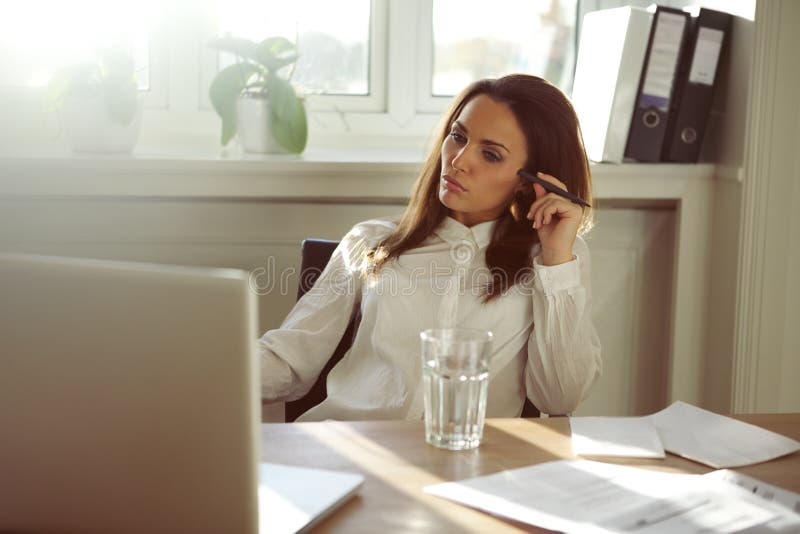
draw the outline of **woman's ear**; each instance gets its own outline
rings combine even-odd
[[[515,196],[523,194],[530,191],[530,184],[526,181],[524,179],[520,179],[520,180],[516,187],[514,191]]]

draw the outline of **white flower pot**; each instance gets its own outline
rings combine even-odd
[[[102,95],[91,98],[65,98],[61,111],[61,115],[64,133],[67,141],[71,149],[76,152],[105,153],[130,153],[136,144],[141,126],[142,102],[140,97],[135,116],[129,124],[122,124],[111,119],[106,109],[106,104]]]
[[[268,99],[255,96],[240,96],[237,100],[236,107],[237,133],[240,143],[246,152],[277,154],[288,153],[275,139],[271,130],[270,108]]]

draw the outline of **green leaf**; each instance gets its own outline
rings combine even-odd
[[[276,139],[281,146],[291,153],[298,154],[302,152],[305,148],[307,143],[307,122],[305,109],[300,107],[296,116],[290,121],[282,121],[272,114],[271,130]]]
[[[271,110],[281,121],[289,120],[296,115],[298,106],[301,106],[293,87],[289,82],[272,74],[267,80],[267,85]]]
[[[211,39],[208,44],[211,47],[224,52],[228,52],[247,59],[256,60],[256,54],[255,54],[257,43],[249,39],[230,37],[221,37],[217,38]]]
[[[297,52],[295,44],[283,37],[271,37],[265,39],[259,43],[257,49],[263,51],[267,51],[276,56],[281,56]]]
[[[68,93],[73,74],[72,69],[60,69],[51,79],[48,85],[45,95],[45,111],[54,111],[60,108],[67,93]]]
[[[60,108],[65,97],[70,94],[81,96],[89,96],[97,94],[97,86],[99,82],[98,66],[93,63],[87,62],[66,67],[58,71],[49,82],[45,95],[45,109],[48,111],[53,111]]]
[[[237,129],[236,120],[236,101],[251,76],[259,71],[255,65],[244,63],[239,63],[227,67],[218,73],[212,81],[209,90],[209,95],[213,107],[222,120],[221,144],[225,146],[236,133]]]
[[[67,97],[77,99],[100,98],[104,101],[109,118],[115,122],[126,125],[134,119],[138,108],[138,89],[134,73],[134,61],[127,52],[119,48],[112,48],[103,52],[102,56],[97,62],[85,62],[69,66],[57,72],[49,83],[45,99],[46,109],[51,111],[60,108]]]
[[[294,153],[299,153],[303,151],[307,142],[307,119],[304,106],[289,82],[271,75],[268,80],[271,122],[271,130],[279,144],[288,151]]]
[[[295,45],[285,38],[281,37],[272,37],[264,40],[258,44],[254,52],[254,59],[266,67],[273,73],[277,72],[280,68],[295,62],[299,56]]]

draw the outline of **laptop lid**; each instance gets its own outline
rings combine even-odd
[[[257,498],[259,410],[255,342],[257,338],[255,296],[249,291],[247,272],[0,254],[0,494],[0,530],[32,532],[194,532],[258,532]]]

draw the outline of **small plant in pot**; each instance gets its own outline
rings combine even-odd
[[[212,105],[222,120],[221,144],[225,146],[237,133],[244,149],[251,152],[300,154],[305,148],[307,141],[307,121],[304,103],[298,96],[290,81],[294,65],[298,57],[296,46],[283,37],[268,38],[258,43],[247,39],[231,37],[213,39],[209,44],[213,48],[234,54],[237,62],[219,71],[210,85],[209,93]],[[289,76],[278,75],[290,67]]]
[[[57,72],[49,83],[46,98],[46,108],[59,111],[64,134],[69,145],[75,152],[131,152],[136,143],[140,129],[142,105],[135,76],[134,61],[126,51],[115,48],[105,51],[97,61],[81,63],[69,66]]]

